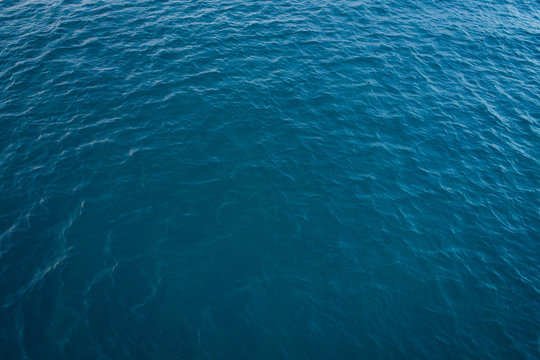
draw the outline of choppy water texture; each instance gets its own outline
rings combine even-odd
[[[540,4],[536,1],[370,1],[216,1],[14,1],[0,1],[0,359],[538,359],[540,355]]]

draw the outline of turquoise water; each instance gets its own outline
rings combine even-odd
[[[216,1],[18,1],[0,1],[0,359],[539,359],[540,353],[540,2],[523,0],[389,1]]]

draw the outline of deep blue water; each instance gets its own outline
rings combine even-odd
[[[382,1],[307,0],[111,1],[0,1],[0,359],[539,359],[540,351],[540,2],[530,0]]]

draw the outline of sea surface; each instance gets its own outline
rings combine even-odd
[[[540,2],[531,0],[387,0],[233,0],[167,1],[129,0],[76,1],[4,0],[0,2],[0,359],[540,359]]]

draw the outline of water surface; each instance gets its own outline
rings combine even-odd
[[[540,4],[528,0],[384,1],[269,1],[147,1],[23,1],[5,0],[0,3],[0,359],[538,359],[540,353]]]

